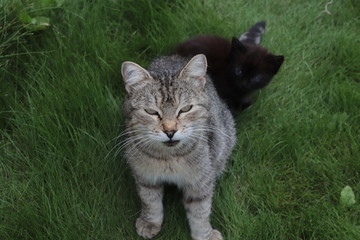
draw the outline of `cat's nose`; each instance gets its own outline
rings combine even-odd
[[[171,139],[174,135],[176,132],[176,130],[167,130],[163,132]]]

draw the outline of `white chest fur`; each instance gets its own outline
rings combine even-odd
[[[133,170],[146,181],[152,184],[156,184],[165,182],[175,184],[180,187],[189,184],[193,183],[201,174],[196,166],[193,166],[187,162],[187,160],[181,157],[177,157],[179,158],[172,159],[168,161],[164,160],[160,160],[148,158],[141,161],[141,164],[137,163],[132,165]]]

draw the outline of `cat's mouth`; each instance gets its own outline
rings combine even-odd
[[[170,141],[163,142],[166,146],[171,147],[175,146],[181,141],[179,140],[168,140]]]

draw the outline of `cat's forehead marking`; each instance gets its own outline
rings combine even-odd
[[[172,83],[173,79],[169,77],[164,77],[161,82],[162,83],[163,101],[166,103],[173,103],[174,101],[174,96],[173,85]]]
[[[174,81],[176,81],[172,75],[168,72],[165,71],[165,72],[158,73],[160,72],[152,72],[152,74],[151,75],[160,83],[159,90],[161,98],[161,102],[163,103],[174,104],[176,97],[174,96],[175,94],[175,86]]]

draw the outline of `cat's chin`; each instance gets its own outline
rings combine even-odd
[[[164,144],[164,145],[168,147],[173,147],[179,144],[180,142],[180,140],[170,140],[162,143]]]

